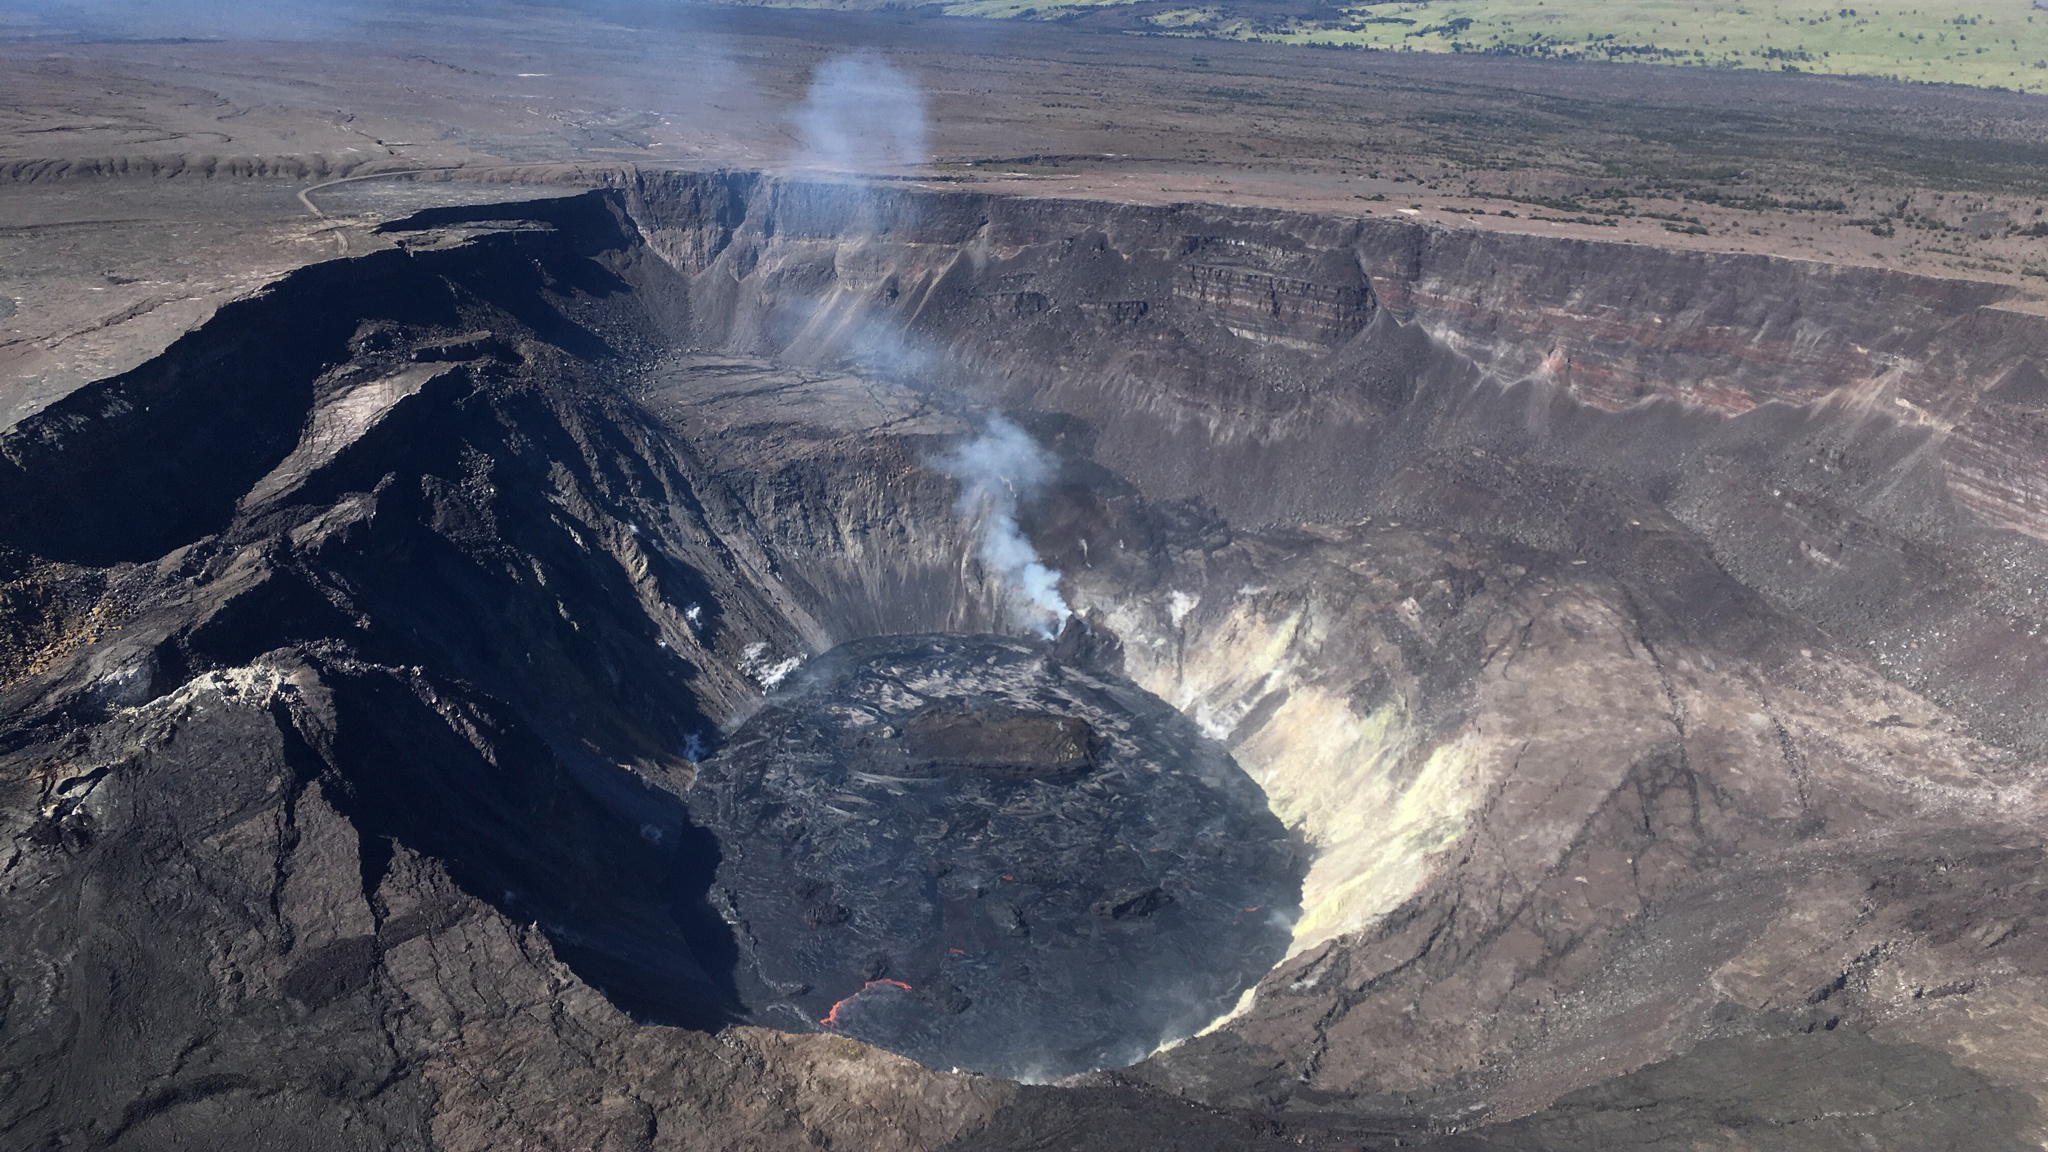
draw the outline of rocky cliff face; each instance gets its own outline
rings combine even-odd
[[[288,1147],[494,1147],[515,1139],[622,1148],[686,1134],[692,1146],[932,1145],[1002,1099],[1002,1085],[941,1075],[829,1036],[804,1042],[722,1025],[734,1020],[728,937],[704,898],[716,849],[688,827],[680,797],[693,747],[753,695],[737,638],[803,649],[737,506],[618,392],[618,376],[665,346],[664,272],[633,255],[630,227],[601,199],[508,215],[509,223],[303,273],[226,313],[137,372],[85,390],[10,433],[8,610],[15,636],[6,694],[7,954],[4,970],[6,1129],[19,1146],[221,1144]]]
[[[391,249],[306,270],[231,308],[139,370],[82,389],[0,435],[4,885],[0,1126],[32,1147],[212,1140],[441,1145],[999,1147],[1448,1143],[1444,1146],[2038,1147],[2048,1066],[2038,690],[2041,543],[2032,524],[2039,324],[1973,288],[1875,272],[1191,206],[1167,209],[647,173],[586,195],[424,213],[390,227]],[[1313,853],[1288,958],[1224,1024],[1125,1071],[1046,1089],[928,1071],[837,1037],[754,1031],[713,894],[719,846],[685,811],[695,767],[790,661],[866,635],[1001,629],[1016,591],[978,561],[939,458],[988,408],[1005,408],[1058,460],[1057,477],[1018,514],[1070,601],[1122,640],[1125,673],[1224,743]]]

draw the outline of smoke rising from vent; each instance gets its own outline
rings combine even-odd
[[[792,162],[798,166],[847,171],[912,168],[925,164],[929,157],[926,103],[923,91],[907,74],[876,54],[864,53],[833,58],[817,68],[805,100],[793,114],[800,143]]]
[[[1012,596],[1013,622],[1048,638],[1054,636],[1072,612],[1058,589],[1060,574],[1043,563],[1015,519],[1019,502],[1042,488],[1054,472],[1054,461],[1021,427],[999,415],[990,417],[980,435],[955,447],[938,461],[938,466],[961,484],[956,509],[970,528],[980,524],[979,557]]]

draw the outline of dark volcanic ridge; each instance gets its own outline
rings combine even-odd
[[[856,640],[815,658],[796,671],[701,770],[690,793],[692,820],[717,836],[722,857],[714,893],[741,942],[741,994],[761,1024],[832,1029],[942,1068],[958,1068],[1035,1081],[1130,1064],[1222,1015],[1285,954],[1299,906],[1299,854],[1256,784],[1186,717],[1110,669],[1080,670],[1055,660],[1048,646],[989,635],[909,635]]]

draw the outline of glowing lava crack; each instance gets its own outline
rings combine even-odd
[[[873,988],[884,986],[897,988],[905,992],[914,992],[912,986],[901,981],[887,978],[866,981],[859,990],[843,999],[834,1003],[830,1010],[820,1022],[820,1026],[828,1029],[837,1028],[841,1026],[840,1013],[845,1007],[862,994]]]
[[[841,1032],[934,1065],[1038,1079],[1130,1063],[1220,1016],[1285,953],[1300,891],[1300,855],[1254,781],[1184,717],[1107,666],[1075,667],[1043,645],[991,636],[934,635],[874,638],[845,645],[803,666],[702,770],[691,794],[692,817],[718,835],[722,857],[714,894],[740,943],[739,989],[761,1024]]]

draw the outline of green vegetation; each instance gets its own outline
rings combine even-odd
[[[1163,33],[1413,52],[1477,52],[1543,58],[1614,60],[1675,65],[1876,76],[2048,93],[2048,11],[2030,7],[2029,0],[1918,0],[1853,7],[1814,0],[1419,0],[1341,6],[1315,18],[1282,17],[1230,3],[1198,5],[1147,15],[1144,22]],[[953,15],[1049,19],[1123,0],[943,0],[939,6]]]

